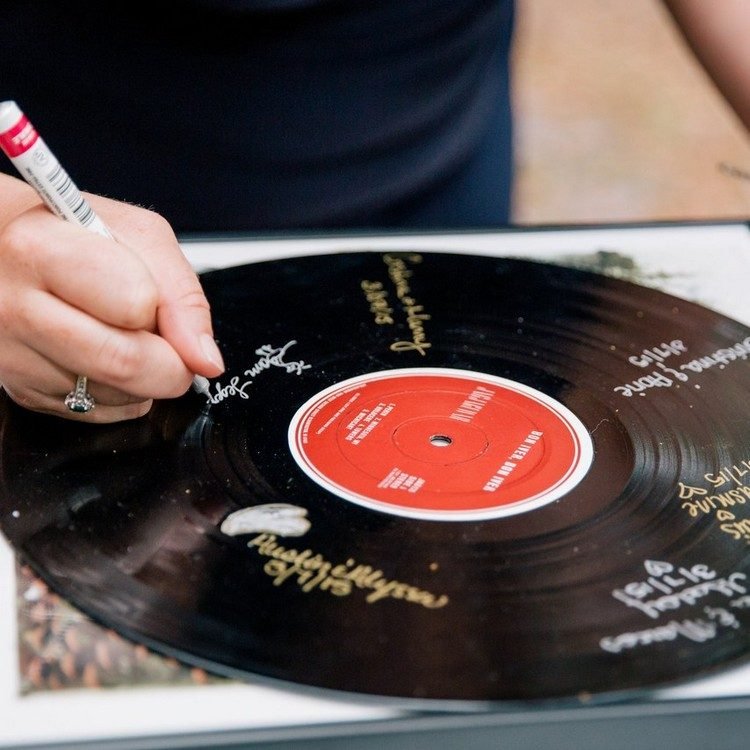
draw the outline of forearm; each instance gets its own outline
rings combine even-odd
[[[696,56],[725,98],[747,128],[750,129],[750,31],[750,2],[746,0],[663,0]]]

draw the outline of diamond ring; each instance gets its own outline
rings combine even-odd
[[[95,400],[87,391],[87,377],[80,374],[77,378],[75,388],[65,398],[64,403],[70,411],[78,413],[87,413],[95,407]]]

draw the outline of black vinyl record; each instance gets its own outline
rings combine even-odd
[[[268,679],[368,696],[461,702],[612,696],[701,676],[745,659],[750,649],[750,329],[704,307],[624,281],[543,263],[446,253],[351,252],[257,263],[203,275],[227,369],[206,394],[159,403],[140,421],[101,427],[25,413],[5,399],[0,406],[0,525],[15,548],[53,588],[90,616],[136,641],[224,675]]]

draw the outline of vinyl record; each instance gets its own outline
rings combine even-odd
[[[206,397],[193,393],[158,405],[142,420],[102,428],[26,413],[5,400],[0,407],[0,524],[9,541],[53,588],[93,618],[154,649],[226,675],[389,698],[468,702],[622,695],[696,677],[745,659],[750,651],[750,329],[711,310],[632,283],[543,263],[456,254],[375,251],[332,254],[253,264],[203,275],[227,369]]]

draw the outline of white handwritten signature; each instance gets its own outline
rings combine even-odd
[[[235,376],[231,378],[228,384],[214,383],[215,393],[207,392],[208,403],[217,404],[230,396],[237,396],[243,399],[249,399],[247,389],[253,384],[253,379],[266,370],[276,367],[284,369],[287,374],[299,374],[312,366],[302,360],[296,361],[285,361],[284,357],[288,349],[297,343],[296,340],[291,340],[284,345],[276,348],[268,344],[259,347],[254,351],[260,357],[254,364],[243,372],[243,376],[249,379],[241,380],[241,376]]]

